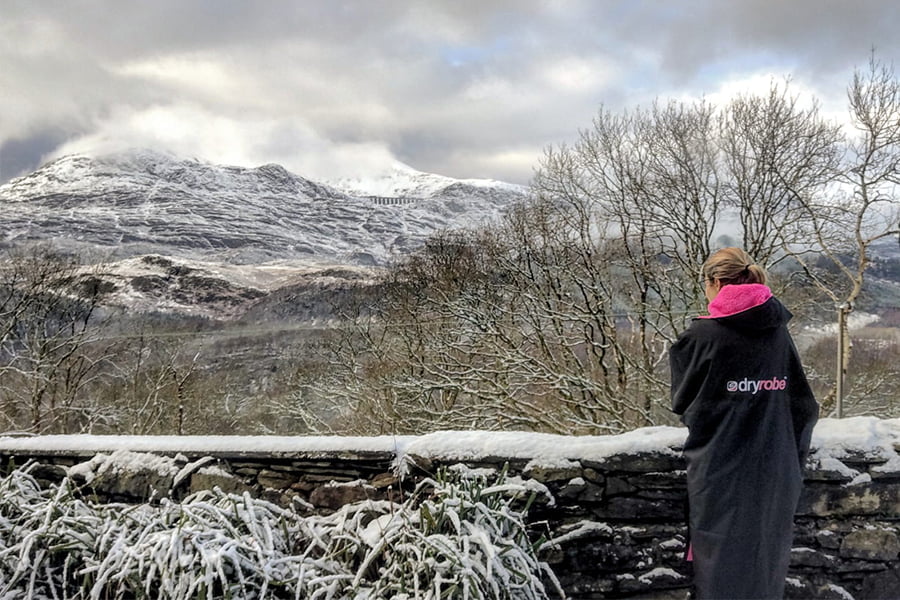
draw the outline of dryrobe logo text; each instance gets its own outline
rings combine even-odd
[[[782,378],[774,377],[772,379],[756,380],[752,380],[745,378],[740,381],[727,381],[726,388],[728,392],[749,392],[755,395],[760,391],[776,391],[786,389],[787,381],[786,377]]]

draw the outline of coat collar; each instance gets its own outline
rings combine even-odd
[[[761,284],[739,284],[723,286],[716,297],[708,304],[709,315],[698,318],[717,318],[730,316],[750,309],[763,304],[773,296],[770,288]]]

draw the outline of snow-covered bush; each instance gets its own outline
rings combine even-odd
[[[158,505],[100,504],[80,498],[69,479],[43,489],[25,467],[0,480],[0,599],[38,598],[81,600],[132,598],[301,598],[313,600],[438,599],[454,598],[527,599],[548,598],[542,579],[553,575],[537,558],[523,521],[533,490],[501,473],[493,482],[485,475],[463,470],[448,471],[425,481],[404,502],[368,501],[345,506],[333,515],[305,515],[259,499],[216,491],[201,492],[178,503],[165,500]]]
[[[416,495],[404,503],[401,510],[383,514],[370,521],[357,535],[367,546],[366,554],[357,572],[356,581],[369,580],[372,598],[471,598],[492,599],[543,598],[547,596],[539,575],[552,573],[536,559],[535,546],[528,537],[522,518],[535,494],[519,481],[508,480],[503,473],[492,485],[488,475],[462,468],[422,482]],[[516,509],[516,500],[525,504]]]

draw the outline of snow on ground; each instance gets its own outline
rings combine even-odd
[[[569,436],[529,432],[477,431],[444,431],[418,436],[341,437],[337,436],[100,436],[96,435],[0,436],[0,451],[51,453],[77,452],[94,453],[115,451],[263,455],[346,452],[392,454],[399,458],[410,455],[443,460],[472,461],[494,457],[530,460],[533,466],[557,467],[571,460],[601,461],[613,455],[652,453],[678,454],[687,434],[686,428],[662,426],[639,429],[619,435],[597,436]],[[854,417],[843,419],[821,419],[815,429],[812,441],[813,452],[820,461],[840,460],[860,453],[889,461],[878,469],[900,471],[900,419],[879,419],[875,417]]]
[[[802,351],[808,348],[821,339],[837,335],[837,323],[833,322],[825,325],[815,326],[807,326],[795,334],[794,338],[798,348]],[[847,324],[849,331],[858,331],[878,322],[881,317],[874,314],[855,311],[849,315]]]
[[[568,436],[529,432],[467,431],[444,431],[418,436],[343,437],[337,436],[152,436],[53,435],[26,437],[0,437],[0,450],[49,452],[110,452],[121,450],[136,452],[165,452],[261,454],[350,452],[365,453],[390,453],[398,456],[411,455],[457,461],[477,460],[481,458],[498,457],[532,460],[535,466],[556,467],[571,459],[601,460],[613,455],[652,452],[676,454],[685,437],[687,429],[676,427],[649,427],[619,435],[603,436]]]
[[[848,329],[852,331],[864,328],[880,320],[880,316],[875,314],[860,312],[853,312],[849,314],[847,321]],[[833,323],[809,330],[811,333],[826,334],[833,335],[837,333],[837,323]]]
[[[675,582],[686,580],[685,576],[672,569],[659,567],[654,569],[649,572],[644,574],[639,577],[639,581],[646,584],[653,583],[654,580],[659,579],[668,579]]]
[[[614,455],[653,452],[675,454],[684,441],[687,432],[685,428],[660,426],[639,429],[619,435],[599,436],[572,436],[527,432],[452,431],[434,433],[414,438],[404,449],[406,453],[425,457],[464,461],[492,457],[535,460],[534,466],[557,467],[561,462],[571,459],[579,459],[599,461]]]

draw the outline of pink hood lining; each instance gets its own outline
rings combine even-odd
[[[739,284],[737,285],[726,285],[721,288],[718,294],[708,306],[709,314],[698,318],[717,318],[730,316],[750,309],[763,304],[773,296],[770,288],[761,284]]]

